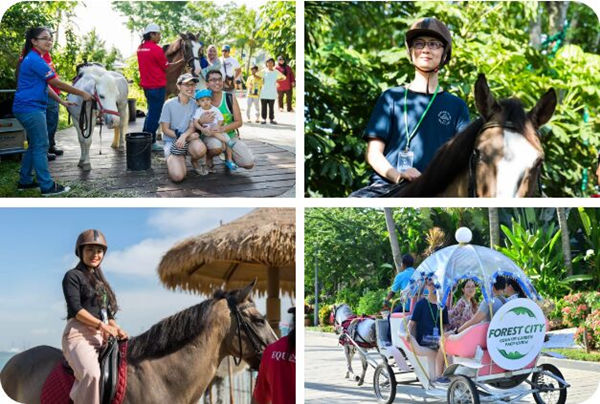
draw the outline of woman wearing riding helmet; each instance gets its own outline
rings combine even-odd
[[[353,196],[379,196],[386,193],[390,186],[404,180],[411,181],[419,177],[440,147],[454,135],[468,125],[469,121],[468,109],[464,101],[446,92],[439,84],[439,71],[451,60],[452,42],[451,34],[445,24],[435,18],[422,18],[414,23],[406,33],[405,40],[409,58],[415,69],[414,79],[408,84],[386,90],[379,98],[370,119],[363,137],[368,143],[366,155],[367,161],[375,171],[371,178],[371,185],[356,192]]]
[[[125,340],[128,336],[126,332],[121,329],[114,320],[114,316],[118,309],[115,294],[104,276],[100,266],[107,248],[107,244],[104,235],[99,231],[92,228],[83,232],[78,236],[75,247],[75,254],[80,260],[76,267],[70,270],[65,274],[62,284],[67,307],[67,322],[62,339],[62,348],[64,356],[73,370],[76,379],[70,393],[70,397],[75,404],[100,404],[99,389],[100,369],[98,359],[98,352],[103,342],[110,336]]]

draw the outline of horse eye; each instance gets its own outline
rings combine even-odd
[[[263,325],[267,322],[266,321],[264,317],[254,317],[253,316],[252,321],[257,324]]]

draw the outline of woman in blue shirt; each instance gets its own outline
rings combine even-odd
[[[43,59],[43,55],[51,50],[53,42],[52,34],[48,28],[42,27],[37,27],[27,30],[22,62],[18,69],[17,88],[13,105],[13,113],[26,130],[28,143],[28,148],[22,159],[18,190],[40,188],[43,196],[56,195],[70,190],[53,181],[48,168],[47,153],[49,145],[46,118],[46,112],[48,95],[63,105],[69,105],[47,88],[49,84],[64,91],[81,96],[86,101],[92,100],[92,95],[86,92],[75,88],[59,80],[53,70]],[[32,169],[36,172],[37,182],[33,180]]]

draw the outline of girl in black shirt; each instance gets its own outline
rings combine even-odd
[[[64,331],[62,341],[63,354],[74,372],[76,380],[69,395],[75,404],[99,404],[99,386],[100,370],[98,360],[98,351],[106,339],[111,336],[121,339],[127,338],[127,333],[120,328],[114,320],[114,316],[118,308],[115,294],[105,278],[100,266],[107,248],[106,241],[103,234],[97,230],[92,229],[82,232],[78,237],[75,248],[75,255],[81,259],[77,266],[66,273],[63,279],[62,285],[67,307],[67,324]]]

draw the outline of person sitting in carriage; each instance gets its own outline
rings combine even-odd
[[[439,148],[447,141],[467,126],[470,121],[467,105],[464,101],[442,89],[438,82],[438,72],[450,61],[452,48],[452,39],[450,31],[444,23],[435,18],[422,18],[414,23],[405,35],[405,43],[410,61],[415,67],[414,79],[405,86],[393,87],[383,92],[375,105],[363,137],[367,142],[366,160],[375,172],[370,179],[370,185],[354,192],[351,197],[374,197],[385,195],[392,185],[405,181],[413,181],[421,175]]]
[[[484,300],[480,304],[478,309],[474,316],[456,330],[456,334],[460,333],[471,326],[484,321],[490,321],[493,316],[506,301],[503,295],[506,284],[506,279],[502,276],[498,276],[492,286],[493,297],[491,305]],[[490,305],[491,307],[491,313],[490,310]]]
[[[476,313],[479,305],[475,299],[475,295],[477,287],[475,283],[472,279],[466,279],[459,288],[462,290],[462,295],[455,305],[452,306],[449,311],[450,329],[455,330],[459,329],[462,325],[471,319]]]
[[[441,377],[444,365],[444,356],[440,346],[440,337],[441,339],[440,327],[442,323],[445,327],[449,324],[447,308],[440,310],[436,290],[436,284],[431,276],[426,278],[425,283],[425,287],[428,293],[426,297],[417,302],[408,325],[414,351],[417,355],[427,357],[430,371],[430,380],[440,383],[446,383],[450,381],[446,378]]]

